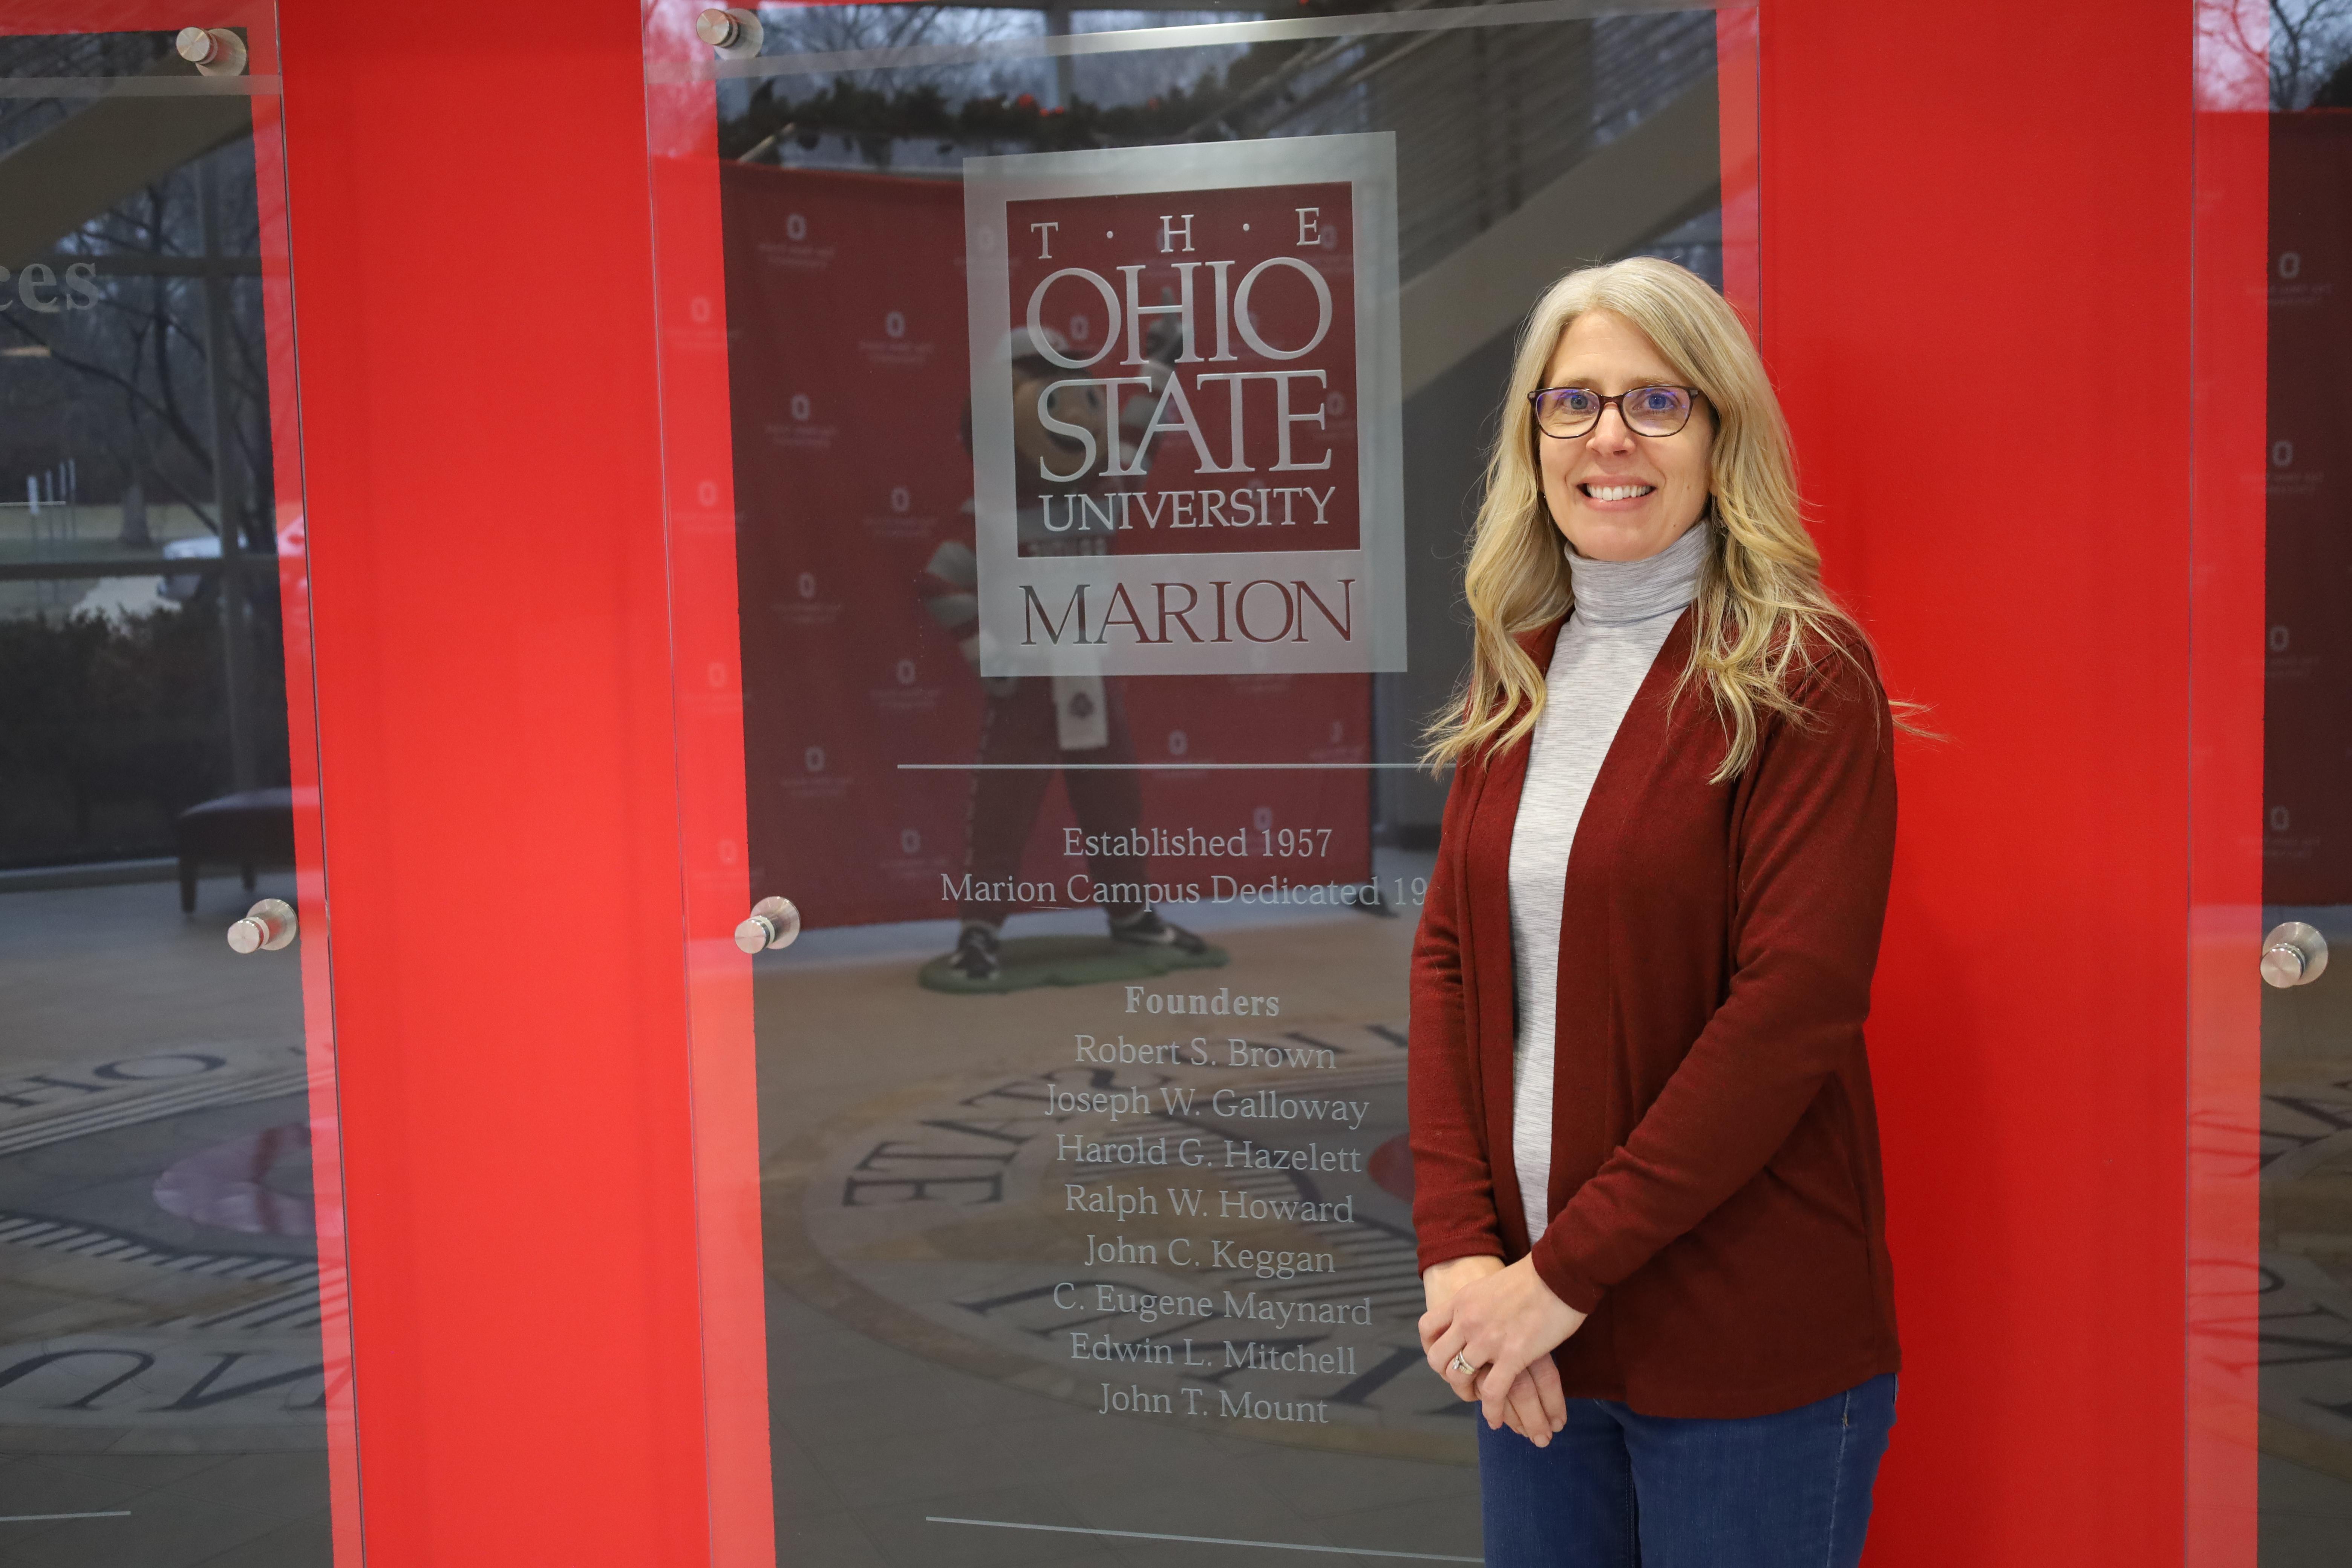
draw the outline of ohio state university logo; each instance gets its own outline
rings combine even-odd
[[[974,159],[965,168],[982,665],[985,675],[1373,670],[1404,668],[1393,139],[1375,134]]]

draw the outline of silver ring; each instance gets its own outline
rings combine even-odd
[[[1464,1354],[1458,1352],[1450,1363],[1450,1370],[1466,1374],[1474,1373],[1475,1370],[1466,1360]]]

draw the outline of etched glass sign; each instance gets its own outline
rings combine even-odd
[[[972,159],[964,174],[982,675],[1401,669],[1405,654],[1393,132]]]

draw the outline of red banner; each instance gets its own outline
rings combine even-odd
[[[1109,678],[1068,697],[1043,677],[984,685],[971,664],[957,570],[973,544],[962,190],[950,181],[727,165],[723,184],[752,885],[788,889],[813,927],[950,917],[975,902],[1044,909],[1116,902],[1101,868],[1125,860],[1153,903],[1300,899],[1292,889],[1364,880],[1370,874],[1370,790],[1360,763],[1370,760],[1369,677],[1328,674]],[[1012,898],[976,897],[968,880],[1013,845]],[[1204,766],[1273,762],[1344,765],[1267,770]]]
[[[2352,795],[2341,783],[2347,755],[2352,753],[2352,617],[2344,613],[2345,588],[2352,580],[2352,533],[2343,521],[2352,499],[2352,455],[2343,434],[2352,426],[2352,396],[2344,384],[2343,367],[2352,357],[2352,213],[2343,195],[2352,185],[2352,110],[2316,110],[2272,117],[2267,638],[2264,807],[2264,900],[2275,905],[2352,904]]]

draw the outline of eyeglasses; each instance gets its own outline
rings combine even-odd
[[[1543,388],[1528,394],[1538,428],[1547,436],[1566,440],[1583,437],[1595,428],[1604,409],[1615,404],[1629,431],[1649,438],[1671,437],[1684,429],[1701,394],[1696,388],[1662,384],[1634,387],[1616,396],[1603,396],[1592,389],[1579,387]]]

